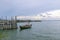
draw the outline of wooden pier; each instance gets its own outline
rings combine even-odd
[[[17,29],[17,27],[16,16],[15,17],[15,18],[10,17],[10,19],[9,21],[6,16],[6,19],[3,19],[3,16],[2,19],[0,19],[0,29],[7,30],[13,29]]]
[[[13,29],[17,29],[17,23],[22,22],[41,22],[41,20],[19,20],[18,21],[17,16],[12,17],[8,18],[7,16],[3,17],[3,15],[0,19],[0,29],[7,30]]]

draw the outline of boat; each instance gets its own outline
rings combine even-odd
[[[19,29],[26,29],[31,28],[32,24],[27,24],[19,27],[21,28]]]

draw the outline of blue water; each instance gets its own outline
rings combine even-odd
[[[40,22],[31,22],[32,26],[32,28],[30,29],[20,30],[19,28],[16,30],[0,30],[0,33],[2,33],[2,35],[6,35],[2,38],[0,39],[3,40],[60,40],[60,21],[44,21]],[[18,26],[21,25],[26,23],[19,23]]]

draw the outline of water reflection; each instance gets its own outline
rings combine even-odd
[[[3,38],[7,38],[8,36],[6,29],[5,31],[1,30],[0,31],[0,40],[3,40]]]
[[[32,23],[32,28],[30,29],[25,29],[20,31],[19,27],[17,30],[6,30],[0,31],[1,34],[0,35],[1,37],[0,38],[3,40],[60,40],[60,21],[45,21],[43,22],[39,23],[41,22]],[[21,23],[20,22],[20,24],[21,24]]]

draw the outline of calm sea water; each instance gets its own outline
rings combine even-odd
[[[43,21],[41,22],[31,22],[32,24],[32,28],[30,29],[26,29],[21,31],[19,28],[16,30],[0,30],[0,33],[3,33],[1,35],[5,36],[3,37],[1,37],[0,40],[60,40],[60,21]],[[22,25],[24,23],[20,23],[17,25]]]

